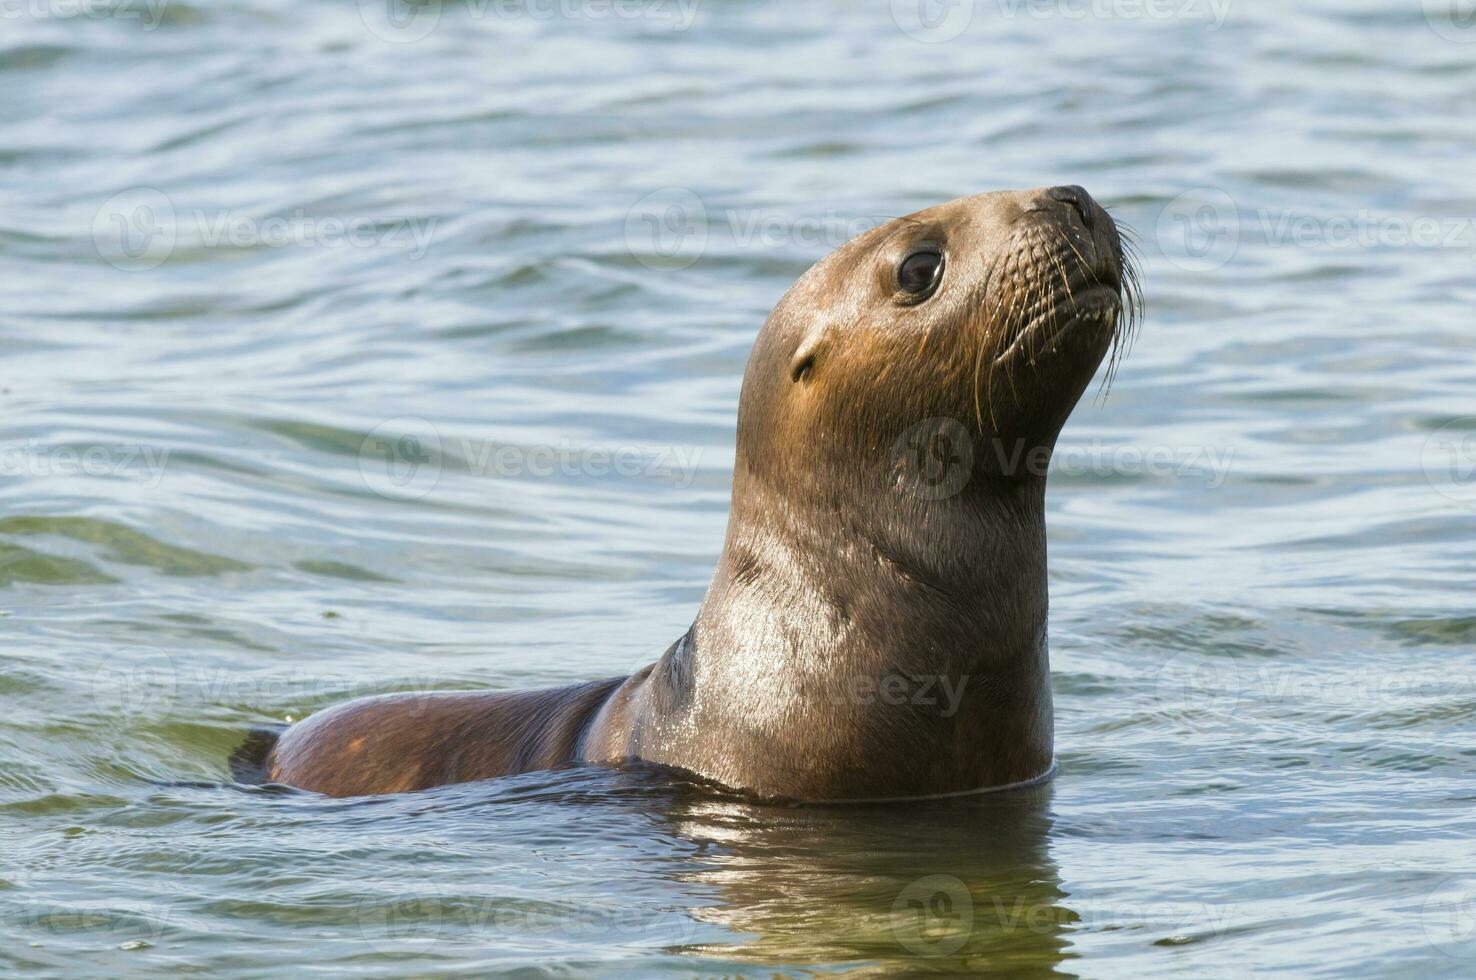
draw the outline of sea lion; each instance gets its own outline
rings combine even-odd
[[[724,548],[694,625],[651,666],[629,677],[528,692],[401,694],[355,700],[314,714],[284,732],[264,760],[269,780],[334,796],[392,793],[572,764],[654,763],[763,798],[820,801],[880,800],[961,794],[1041,780],[1053,771],[1053,722],[1047,646],[1045,467],[1058,433],[1105,356],[1129,331],[1137,308],[1133,270],[1114,220],[1082,189],[1074,186],[969,196],[890,221],[853,239],[813,266],[781,299],[758,334],[741,387],[732,501]]]

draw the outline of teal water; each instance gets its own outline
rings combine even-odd
[[[39,0],[0,11],[0,971],[20,975],[684,976],[953,975],[1466,977],[1476,971],[1476,395],[1475,29],[1465,2],[896,3],[424,3],[130,0],[99,8]],[[722,542],[742,364],[765,312],[808,263],[874,222],[966,193],[1081,182],[1138,233],[1148,319],[1108,394],[1084,400],[1065,431],[1048,497],[1059,778],[1041,791],[900,809],[764,809],[637,772],[552,772],[379,800],[339,801],[228,784],[224,760],[250,726],[296,718],[352,695],[399,690],[527,687],[626,672],[653,660],[690,622]]]

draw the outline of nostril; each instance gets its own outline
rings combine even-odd
[[[1094,210],[1090,197],[1084,189],[1075,185],[1052,187],[1046,193],[1050,198],[1070,205],[1075,211],[1086,228],[1090,230],[1094,225]]]

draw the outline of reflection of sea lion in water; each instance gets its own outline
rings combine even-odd
[[[1043,778],[1052,768],[1052,712],[1046,637],[1045,461],[1061,428],[1131,311],[1131,273],[1112,219],[1079,187],[962,198],[888,223],[854,239],[811,268],[780,301],[756,340],[742,386],[733,495],[726,544],[693,627],[652,666],[629,677],[538,691],[385,696],[358,700],[318,712],[284,733],[265,762],[269,779],[337,796],[399,792],[575,763],[639,760],[667,765],[765,796],[818,800],[901,798],[965,792]]]
[[[1048,843],[1052,831],[1049,785],[1016,793],[913,802],[907,806],[760,807],[692,787],[676,787],[669,795],[636,798],[626,812],[648,805],[654,829],[685,845],[682,859],[657,866],[681,882],[677,892],[693,925],[678,934],[682,953],[746,967],[728,968],[728,976],[800,976],[808,965],[854,977],[917,976],[995,976],[1019,980],[1072,975],[1065,967],[1073,924],[1081,920],[1063,889]],[[645,822],[632,818],[629,838],[646,831]],[[712,975],[719,970],[694,966],[693,974]]]

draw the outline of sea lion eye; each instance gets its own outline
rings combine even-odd
[[[911,253],[899,265],[896,276],[898,287],[904,292],[920,298],[930,294],[936,287],[941,278],[944,265],[944,260],[941,252],[933,248],[929,248]]]

